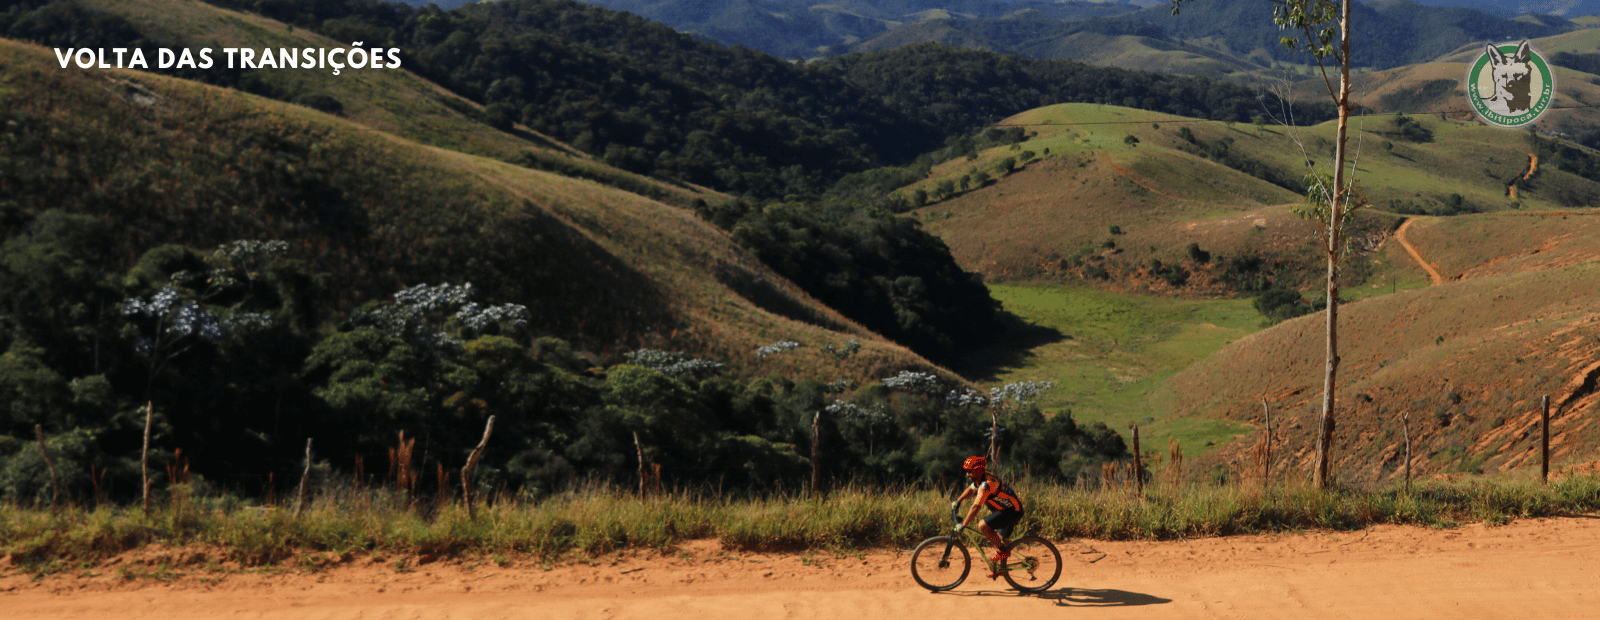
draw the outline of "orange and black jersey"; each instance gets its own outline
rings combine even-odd
[[[976,492],[979,502],[984,504],[994,511],[1023,511],[1023,504],[1020,498],[1009,485],[991,473],[985,472],[983,481],[971,486]]]

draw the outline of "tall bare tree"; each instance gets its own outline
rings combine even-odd
[[[1330,462],[1336,414],[1335,396],[1339,363],[1337,322],[1339,305],[1337,276],[1348,251],[1348,225],[1351,214],[1366,204],[1356,192],[1353,175],[1348,173],[1348,126],[1351,109],[1350,98],[1351,0],[1269,0],[1273,5],[1273,22],[1284,30],[1295,34],[1280,37],[1280,43],[1289,48],[1309,52],[1315,60],[1328,93],[1336,107],[1338,115],[1332,173],[1316,169],[1308,152],[1307,194],[1305,204],[1295,213],[1315,222],[1318,243],[1326,258],[1326,348],[1322,413],[1318,433],[1314,483],[1325,490],[1330,484]],[[1180,5],[1188,0],[1172,0],[1174,14],[1178,14]]]

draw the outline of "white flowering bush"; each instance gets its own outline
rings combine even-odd
[[[851,339],[839,347],[829,344],[821,346],[821,351],[834,357],[840,360],[845,359],[856,353],[862,348],[858,341]]]
[[[988,457],[997,464],[999,458],[998,445],[1006,430],[1000,423],[1001,418],[1022,410],[1040,398],[1044,392],[1054,388],[1053,382],[1022,381],[991,388],[985,393],[974,389],[956,390],[948,393],[945,400],[947,407],[964,408],[968,407],[984,409],[990,417],[991,425],[984,433],[990,442]]]
[[[953,390],[946,395],[945,402],[948,407],[957,408],[971,407],[976,408],[988,408],[991,403],[989,396],[972,388],[968,388],[961,390]]]
[[[124,300],[120,309],[123,316],[139,319],[153,319],[156,324],[154,338],[141,339],[139,345],[142,350],[157,346],[158,341],[193,336],[215,342],[224,338],[223,326],[214,313],[204,309],[196,302],[183,298],[177,289],[168,285],[147,299],[133,297]]]
[[[862,407],[852,402],[836,399],[823,409],[827,414],[839,418],[857,420],[872,424],[879,424],[889,421],[889,416],[885,407],[881,404],[876,404],[870,407]]]
[[[905,370],[894,376],[883,379],[882,383],[892,390],[923,393],[934,393],[938,392],[940,380],[937,376],[930,373]]]
[[[1003,386],[991,388],[989,394],[990,401],[997,405],[1002,405],[1008,402],[1017,407],[1023,407],[1039,399],[1045,392],[1054,388],[1053,382],[1022,381],[1007,384]]]
[[[532,317],[524,305],[509,303],[485,307],[472,301],[475,291],[471,284],[455,285],[446,283],[438,285],[419,284],[394,293],[392,304],[382,304],[368,310],[352,313],[351,323],[359,329],[377,329],[395,336],[438,346],[460,346],[462,337],[473,337],[493,330],[512,331],[525,328]]]
[[[690,359],[684,352],[670,352],[648,349],[641,349],[628,353],[624,356],[628,364],[654,369],[670,376],[679,377],[703,377],[722,371],[724,364],[704,359]]]
[[[795,341],[779,341],[760,347],[756,351],[756,357],[763,358],[780,354],[795,349],[800,348],[802,344]]]

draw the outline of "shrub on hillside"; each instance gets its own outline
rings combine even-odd
[[[1318,311],[1326,308],[1326,302],[1321,300],[1314,301],[1305,299],[1299,291],[1275,288],[1271,288],[1264,291],[1255,297],[1252,303],[1253,307],[1266,318],[1266,323],[1270,325]]]

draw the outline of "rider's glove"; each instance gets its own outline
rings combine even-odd
[[[955,525],[955,530],[958,534],[959,533],[965,528],[965,524],[959,524]]]
[[[951,505],[953,511],[959,509],[960,502],[958,501],[953,501]]]

